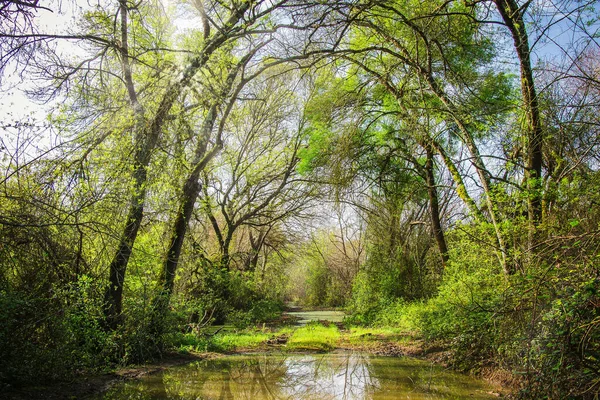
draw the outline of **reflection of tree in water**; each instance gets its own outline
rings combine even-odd
[[[306,399],[395,399],[400,398],[421,399],[449,399],[460,398],[483,399],[492,397],[485,394],[485,387],[480,383],[466,376],[445,371],[421,361],[391,357],[372,357],[359,353],[333,353],[335,354],[287,355],[267,354],[229,357],[198,362],[184,367],[169,369],[163,373],[147,377],[142,381],[128,383],[106,395],[104,399],[189,399],[216,400],[249,399],[253,400]]]
[[[164,382],[167,387],[168,398],[230,399],[278,399],[277,387],[285,376],[284,357],[256,355],[251,357],[239,357],[198,362],[193,370],[189,368],[174,370],[168,373],[169,378],[165,377]]]
[[[486,385],[466,375],[457,373],[423,361],[405,358],[376,357],[371,359],[370,366],[372,375],[377,377],[386,392],[393,394],[388,397],[379,395],[375,398],[394,398],[393,393],[401,394],[405,398],[422,400],[435,399],[460,399],[464,398],[475,399],[490,399],[495,397]]]
[[[285,357],[263,355],[261,356],[255,356],[251,359],[247,359],[241,362],[232,362],[230,366],[228,383],[230,388],[234,388],[235,399],[276,399],[280,398],[277,388],[284,378],[286,369],[284,363]]]
[[[369,361],[368,357],[358,353],[345,353],[330,355],[310,355],[286,360],[287,370],[287,382],[281,389],[284,398],[297,399],[369,399],[379,387],[378,380],[371,374]]]
[[[162,381],[165,398],[222,399],[264,399],[268,400],[281,399],[369,399],[378,387],[377,380],[370,376],[368,358],[357,353],[345,353],[330,355],[303,355],[281,356],[267,355],[247,357],[239,357],[195,363],[196,368],[175,369],[164,373]],[[158,394],[160,390],[153,390],[153,398],[164,398]]]

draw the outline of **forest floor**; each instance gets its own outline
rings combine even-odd
[[[441,346],[426,342],[413,333],[400,331],[391,327],[372,328],[356,327],[347,328],[336,316],[333,321],[323,319],[303,325],[297,325],[304,318],[293,313],[304,311],[295,310],[291,313],[285,313],[277,320],[271,323],[236,331],[233,327],[211,329],[200,334],[182,334],[176,347],[156,363],[118,368],[110,373],[90,375],[84,374],[72,380],[37,386],[11,389],[3,393],[3,398],[19,400],[32,399],[60,400],[73,399],[83,399],[94,396],[125,380],[137,379],[147,375],[159,372],[167,368],[203,359],[220,357],[227,354],[236,354],[278,351],[301,353],[339,351],[358,351],[381,356],[406,356],[424,358],[439,364],[444,364],[448,357],[447,351]],[[503,375],[494,370],[481,376],[494,383],[507,387]],[[331,312],[331,310],[309,310],[310,313]]]

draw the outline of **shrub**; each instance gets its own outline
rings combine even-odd
[[[39,293],[0,289],[0,377],[0,383],[16,385],[65,378],[80,370],[101,369],[114,359],[115,337],[103,330],[99,323],[102,312],[102,302],[98,290],[98,282],[85,274],[77,281],[62,287],[56,285],[52,291],[53,296],[45,296]]]

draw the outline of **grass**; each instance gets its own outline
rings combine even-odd
[[[255,329],[250,329],[239,331],[234,330],[221,332],[213,335],[205,333],[205,335],[199,335],[191,333],[175,335],[171,340],[172,346],[180,352],[186,353],[193,352],[228,352],[261,348],[269,339],[286,334],[289,335],[292,329],[287,328],[274,333],[263,330]]]
[[[244,349],[250,349],[257,348],[264,344],[269,339],[274,335],[258,331],[257,331],[255,332],[229,333],[215,336],[211,341],[210,349],[213,351],[222,352],[226,352]]]
[[[407,334],[404,330],[392,327],[353,327],[347,335],[345,335],[345,339],[351,344],[361,344],[371,342],[383,341],[404,342],[412,340],[412,336]]]
[[[302,327],[286,327],[273,331],[266,329],[255,328],[238,331],[221,331],[213,335],[180,334],[172,339],[173,347],[182,352],[218,352],[225,353],[237,351],[246,351],[260,349],[265,350],[268,340],[280,337],[288,337],[287,343],[283,346],[279,346],[279,350],[290,351],[313,351],[324,352],[333,350],[337,347],[371,349],[385,343],[390,343],[400,345],[408,344],[415,340],[414,336],[399,328],[387,327],[353,327],[348,331],[340,332],[334,324],[326,326],[316,322],[312,322]]]
[[[414,355],[421,354],[423,350],[422,341],[418,337],[402,328],[394,327],[352,327],[349,331],[344,333],[339,343],[340,347],[344,348],[389,355],[410,354]]]
[[[340,337],[340,333],[337,327],[333,325],[326,327],[320,324],[315,323],[311,323],[294,331],[287,343],[287,348],[290,350],[306,350],[329,351],[335,348]]]

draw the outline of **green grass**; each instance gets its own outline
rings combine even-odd
[[[372,342],[387,341],[395,342],[399,343],[411,341],[413,338],[402,329],[393,327],[355,327],[350,329],[350,332],[343,337],[351,344],[363,344]]]
[[[182,334],[184,333],[178,333],[171,336],[169,340],[170,346],[179,352],[183,353],[196,352],[204,352],[208,351],[209,344],[209,340],[205,337],[190,333]]]
[[[276,337],[285,336],[289,337],[284,349],[290,351],[300,351],[304,350],[325,352],[330,351],[341,345],[353,347],[353,346],[369,348],[381,342],[409,343],[414,337],[401,328],[387,327],[353,327],[349,331],[341,333],[335,325],[325,326],[315,322],[302,327],[285,327],[274,332],[257,328],[238,331],[221,331],[214,335],[179,334],[173,337],[172,342],[174,348],[181,352],[220,352],[224,353],[242,350],[264,349],[268,340]]]
[[[210,342],[210,350],[219,352],[223,351],[224,352],[232,351],[242,349],[258,348],[274,335],[258,331],[257,331],[255,332],[229,333],[216,335]]]
[[[287,348],[290,350],[305,350],[328,351],[334,349],[340,337],[339,329],[334,324],[327,327],[314,323],[308,325],[295,330],[287,343]]]
[[[269,333],[261,330],[251,329],[242,331],[228,331],[220,332],[215,335],[199,335],[191,333],[174,335],[171,339],[171,346],[180,352],[229,352],[244,349],[252,349],[261,347],[267,340],[285,333],[289,333],[289,329],[274,333]]]

